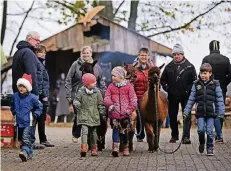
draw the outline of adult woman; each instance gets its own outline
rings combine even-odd
[[[81,79],[83,74],[82,73],[81,69],[80,71],[81,65],[81,64],[86,63],[93,63],[92,52],[92,50],[90,46],[84,46],[81,50],[80,57],[74,62],[70,68],[65,81],[66,97],[69,102],[69,103],[71,107],[74,99],[75,92],[79,91],[78,90],[83,84]],[[106,89],[106,86],[104,81],[103,80],[103,73],[99,65],[96,62],[93,69],[94,73],[92,73],[96,76],[97,82],[97,86],[103,93]],[[73,136],[72,141],[76,143],[77,141],[80,136],[81,130],[81,126],[78,126],[76,121],[77,119],[77,112],[74,107],[75,118],[72,130],[72,134]]]

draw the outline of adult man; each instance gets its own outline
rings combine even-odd
[[[176,44],[173,48],[172,55],[173,53],[173,59],[165,68],[162,74],[161,79],[161,84],[163,88],[167,93],[168,91],[169,108],[170,126],[172,131],[171,136],[170,143],[176,143],[177,140],[179,140],[179,135],[177,119],[178,111],[179,107],[179,103],[181,103],[182,110],[184,109],[189,97],[193,81],[197,79],[195,67],[185,58],[184,53],[183,47],[179,44]],[[184,133],[183,144],[191,144],[190,138],[191,118],[189,118],[185,121],[184,128]]]
[[[225,103],[226,94],[227,90],[227,86],[231,81],[231,67],[229,58],[220,54],[220,42],[216,40],[214,40],[210,42],[209,47],[210,51],[210,55],[207,56],[203,58],[202,64],[204,63],[208,63],[212,66],[212,70],[214,78],[214,79],[219,80],[223,95],[224,101]],[[223,122],[224,118],[217,118],[215,121],[215,123],[216,133],[222,135],[217,137],[216,138],[216,142],[223,142],[223,138],[222,133]],[[216,122],[220,120],[220,123]],[[219,130],[220,128],[220,132]]]
[[[13,82],[12,86],[13,90],[14,93],[19,91],[18,90],[16,84],[18,79],[21,78],[24,73],[29,74],[27,75],[32,75],[32,89],[31,93],[35,94],[35,95],[39,96],[38,85],[40,84],[37,77],[38,71],[38,66],[39,62],[36,55],[35,56],[35,51],[38,46],[40,43],[40,37],[39,33],[33,31],[28,33],[26,37],[26,41],[20,41],[17,45],[18,50],[15,53],[13,57],[12,72],[12,78]],[[37,118],[38,124],[38,130],[40,135],[44,135],[39,137],[45,137],[45,139],[40,139],[40,144],[42,144],[43,145],[38,145],[34,148],[44,148],[45,146],[50,147],[54,146],[48,142],[46,138],[45,131],[45,125],[46,113],[44,113],[39,117],[41,118]]]

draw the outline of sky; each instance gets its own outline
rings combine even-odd
[[[228,49],[224,45],[225,41],[227,41],[225,36],[223,36],[219,33],[209,30],[205,30],[198,33],[191,33],[190,36],[182,34],[176,35],[174,36],[174,40],[168,41],[164,40],[159,37],[152,39],[167,46],[171,48],[177,43],[181,43],[184,48],[185,56],[191,63],[195,65],[197,72],[201,64],[202,58],[209,54],[209,41],[216,40],[220,41],[221,53],[228,56],[231,60],[231,54],[228,53]],[[34,19],[30,17],[26,21],[22,31],[18,39],[18,40],[25,40],[26,34],[30,31],[35,31],[39,32],[41,36],[41,40],[42,40],[54,34],[59,32],[72,25],[71,23],[66,26],[64,25],[60,25],[52,21],[47,22],[43,21],[37,22],[39,21]],[[23,17],[21,16],[8,16],[8,28],[6,32],[6,37],[4,41],[3,48],[7,56],[8,55],[13,41],[15,37],[15,33],[18,28],[18,24],[22,21]],[[27,9],[30,7],[32,0],[22,1],[17,1],[18,5],[17,6],[16,1],[9,1],[8,9],[9,13],[18,13],[22,11],[21,7],[22,8]],[[31,16],[39,18],[41,15],[46,16],[47,12],[52,12],[52,16],[51,18],[55,19],[60,13],[51,10],[43,12],[39,10],[31,14]],[[165,62],[170,60],[163,60],[157,62],[160,64],[164,61]],[[195,3],[199,6],[202,1]],[[0,4],[0,11],[2,11],[2,4]],[[128,4],[122,7],[126,9]],[[122,25],[127,26],[126,23],[122,23]],[[1,13],[0,15],[1,19],[2,19]],[[15,47],[14,51],[15,53],[16,49]],[[231,38],[228,40],[231,41]],[[42,1],[43,3],[46,1]],[[125,2],[128,3],[130,2]]]

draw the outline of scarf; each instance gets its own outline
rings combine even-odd
[[[120,87],[128,85],[127,84],[127,80],[126,79],[121,82],[114,82],[114,85],[119,88]]]
[[[98,89],[94,88],[90,90],[86,87],[85,88],[86,93],[90,95],[97,92],[97,90]]]

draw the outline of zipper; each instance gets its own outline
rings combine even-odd
[[[119,101],[120,109],[120,113],[119,113],[121,116],[121,106],[120,93],[120,87],[118,88],[119,92]]]

